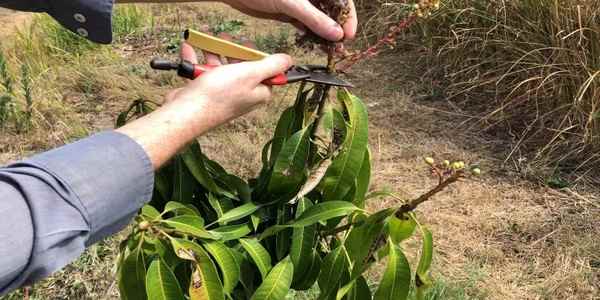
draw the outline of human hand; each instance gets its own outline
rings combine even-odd
[[[317,34],[326,39],[333,41],[338,41],[344,39],[352,39],[355,37],[357,28],[357,18],[355,6],[352,0],[348,0],[350,7],[349,19],[341,27],[338,23],[327,16],[327,15],[311,4],[309,0],[223,0],[223,2],[242,12],[255,17],[277,20],[286,22],[290,22],[296,25],[299,22]]]
[[[291,67],[292,61],[290,56],[280,54],[270,56],[260,61],[248,62],[239,62],[228,60],[231,64],[218,67],[189,82],[185,87],[173,90],[167,95],[165,103],[157,110],[116,130],[126,135],[141,145],[150,159],[154,168],[158,169],[191,141],[210,130],[250,111],[258,105],[266,102],[271,98],[272,92],[270,87],[262,84],[263,81],[287,70]],[[182,58],[193,63],[198,63],[195,52],[190,45],[183,43],[182,48]],[[205,53],[206,64],[221,65],[220,58],[213,54]]]
[[[214,65],[219,67],[205,73],[200,77],[191,81],[184,87],[173,91],[167,95],[167,102],[176,105],[180,102],[192,102],[202,107],[202,115],[197,117],[205,123],[209,123],[211,127],[215,127],[249,112],[258,105],[267,102],[273,96],[271,87],[260,83],[274,76],[283,73],[293,65],[290,57],[282,54],[272,55],[260,61],[246,62],[241,62],[229,59],[230,64],[222,65],[220,58],[213,54],[204,52],[205,64]],[[188,43],[182,43],[181,58],[197,65],[198,60],[194,50]]]

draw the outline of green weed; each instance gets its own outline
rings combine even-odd
[[[212,22],[210,30],[213,34],[217,35],[221,33],[228,33],[232,35],[237,35],[245,24],[242,20],[226,20],[221,16],[217,16]]]
[[[113,16],[113,27],[114,39],[117,41],[122,41],[130,37],[143,33],[144,27],[148,24],[147,20],[153,21],[147,8],[139,5],[130,4],[128,5],[119,5],[117,6]]]
[[[283,29],[278,31],[277,33],[269,33],[265,35],[260,35],[256,37],[256,45],[259,50],[269,53],[285,53],[289,52],[292,47],[292,43],[290,41],[290,35],[288,30]]]

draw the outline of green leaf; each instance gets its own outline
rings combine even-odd
[[[165,224],[173,228],[177,231],[184,234],[188,234],[202,239],[216,239],[220,238],[204,230],[204,221],[199,216],[185,215],[181,215],[166,220],[162,220],[161,223]]]
[[[180,154],[185,164],[194,177],[202,186],[208,190],[213,193],[220,194],[224,194],[222,189],[217,185],[209,173],[205,164],[204,157],[202,154],[199,144],[193,143]]]
[[[147,219],[148,221],[152,221],[157,219],[160,218],[160,213],[152,206],[148,204],[147,204],[143,206],[141,210],[141,215]]]
[[[354,227],[350,232],[345,242],[346,247],[350,258],[354,265],[352,273],[354,275],[358,272],[362,273],[364,266],[365,268],[366,259],[370,252],[373,248],[381,235],[383,231],[385,223],[384,221],[396,211],[392,208],[380,211],[368,217],[363,224]]]
[[[287,228],[276,235],[275,240],[275,256],[277,260],[281,260],[289,254],[291,243],[291,237],[292,233],[291,229]],[[282,204],[277,210],[277,224],[284,224],[292,219],[291,213],[287,204]]]
[[[308,270],[311,266],[313,258],[314,247],[316,238],[316,226],[312,225],[310,226],[293,228],[292,241],[290,249],[290,257],[294,266],[293,287],[306,275]],[[299,201],[297,206],[296,217],[299,217],[304,211],[312,206],[312,202],[308,198],[304,198]]]
[[[190,206],[188,206],[184,204],[178,202],[170,201],[165,206],[165,208],[162,214],[164,215],[165,214],[170,212],[174,212],[179,213],[183,215],[194,215],[199,217],[199,212]]]
[[[156,259],[151,263],[146,276],[146,291],[149,299],[156,300],[179,300],[184,299],[184,295],[176,277],[171,269],[160,259]]]
[[[338,99],[344,103],[347,109],[349,117],[349,123],[344,141],[342,145],[342,151],[334,160],[332,164],[328,169],[322,184],[323,195],[324,201],[329,201],[343,198],[355,184],[356,178],[358,178],[368,144],[368,117],[366,108],[363,102],[358,98],[352,95],[345,89],[338,90]]]
[[[369,186],[370,182],[371,172],[371,158],[370,151],[367,149],[364,156],[363,162],[361,166],[360,170],[356,179],[356,188],[353,202],[357,207],[361,208],[365,208],[365,201]]]
[[[424,226],[420,226],[423,238],[421,256],[418,265],[416,273],[416,284],[418,289],[425,289],[429,287],[431,283],[429,277],[428,272],[431,265],[433,252],[433,239],[432,234],[430,230]]]
[[[296,290],[306,290],[310,289],[314,285],[318,278],[321,271],[322,259],[317,253],[313,251],[310,262],[309,267],[305,270],[307,270],[303,277],[300,280],[293,282],[293,288]]]
[[[351,203],[346,202],[342,201],[328,201],[330,202],[320,203],[310,207],[299,217],[289,226],[294,227],[303,227],[311,225],[316,223],[320,221],[325,221],[333,218],[346,216],[355,211],[360,209]]]
[[[294,108],[290,107],[283,112],[279,120],[275,130],[270,149],[270,157],[269,161],[274,164],[283,146],[289,137],[288,133],[293,123],[294,117]]]
[[[189,289],[190,299],[193,300],[224,300],[223,286],[221,282],[216,268],[212,260],[203,248],[199,245],[187,240],[173,238],[171,240],[175,253],[181,258],[187,260],[192,261],[195,268],[193,271]]]
[[[320,203],[315,205],[306,210],[303,214],[292,223],[287,225],[276,225],[269,228],[260,235],[260,241],[285,229],[291,227],[304,227],[312,225],[318,222],[326,221],[334,218],[346,216],[352,212],[360,209],[351,203],[343,201],[328,201],[330,202]]]
[[[391,217],[388,221],[386,225],[386,230],[388,234],[391,238],[393,242],[397,244],[411,237],[412,236],[417,225],[414,219],[406,215],[401,219],[397,217]]]
[[[362,276],[356,280],[356,282],[353,287],[348,294],[346,298],[346,300],[368,300],[372,299],[372,295],[366,279]]]
[[[146,276],[145,260],[143,252],[140,247],[137,247],[128,254],[119,266],[118,279],[120,294],[122,299],[127,300],[146,300],[145,280]]]
[[[321,291],[320,299],[325,299],[337,291],[344,271],[348,268],[348,262],[346,257],[347,253],[345,247],[340,246],[328,254],[324,259],[322,265],[322,269],[318,279],[319,286]]]
[[[218,217],[219,218],[223,216],[226,212],[234,208],[232,201],[230,199],[226,198],[221,198],[221,199],[216,197],[211,193],[209,193],[208,198],[208,200],[211,206],[215,211]]]
[[[290,192],[296,192],[299,186],[304,180],[306,176],[306,161],[309,153],[310,145],[310,137],[311,127],[307,127],[291,136],[286,142],[278,155],[273,167],[273,171],[267,189],[269,193],[278,194],[290,194]]]
[[[229,222],[238,220],[248,216],[252,214],[257,211],[260,207],[252,203],[247,203],[245,204],[240,206],[232,209],[223,214],[216,222],[223,223],[227,223]]]
[[[179,155],[174,160],[173,188],[173,194],[171,200],[176,202],[185,203],[194,203],[194,192],[196,189],[197,183],[192,175],[186,166],[183,160]]]
[[[384,273],[382,279],[374,297],[375,300],[402,300],[407,298],[410,289],[411,277],[411,273],[409,264],[401,249],[390,239],[388,240],[389,254],[388,264]]]
[[[172,186],[172,182],[170,179],[172,178],[172,174],[170,170],[170,165],[173,163],[170,163],[164,166],[159,170],[155,172],[155,181],[154,194],[151,203],[153,205],[158,205],[155,207],[163,207],[164,203],[170,200],[172,192],[171,190]]]
[[[277,264],[269,273],[255,292],[251,299],[254,300],[284,300],[289,291],[294,270],[294,266],[289,257],[287,257]]]
[[[236,240],[246,236],[252,232],[252,229],[249,224],[241,224],[237,225],[221,226],[208,232],[214,235],[219,237],[219,240],[224,241]]]
[[[256,214],[252,214],[251,217],[251,222],[252,226],[255,231],[258,230],[258,226],[260,225],[261,221],[261,220],[260,216]]]
[[[267,250],[255,239],[240,239],[239,241],[242,246],[245,250],[250,256],[259,270],[263,279],[264,280],[272,266],[271,263],[271,257]]]
[[[219,242],[208,242],[203,244],[206,249],[216,261],[220,268],[223,279],[223,284],[225,294],[230,294],[238,283],[240,276],[240,267],[236,261],[231,249]]]

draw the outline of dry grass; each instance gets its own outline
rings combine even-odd
[[[551,174],[556,170],[590,172],[591,176],[600,166],[600,132],[600,71],[600,47],[598,43],[600,36],[600,4],[596,1],[582,0],[578,1],[564,0],[547,1],[541,0],[497,1],[463,0],[448,0],[436,16],[419,28],[431,52],[431,58],[428,62],[437,84],[444,87],[445,98],[455,101],[461,107],[466,108],[475,115],[472,129],[482,129],[512,143],[506,160],[531,173],[542,170],[546,175]]]
[[[494,141],[462,130],[456,126],[466,118],[444,103],[427,101],[429,85],[425,85],[404,68],[405,62],[393,54],[359,66],[349,79],[358,86],[354,91],[366,101],[369,108],[371,124],[371,148],[374,160],[373,189],[390,187],[414,198],[436,182],[427,176],[427,170],[420,157],[424,155],[462,159],[480,164],[485,173],[479,180],[460,183],[421,207],[418,214],[433,228],[436,249],[434,272],[437,282],[431,299],[598,299],[600,276],[600,244],[598,240],[600,216],[598,193],[584,192],[580,195],[563,191],[552,191],[522,180],[508,169],[500,167],[506,147],[502,140]],[[48,89],[62,112],[69,112],[68,129],[73,124],[90,132],[110,128],[116,113],[139,97],[159,101],[166,90],[182,83],[170,75],[159,74],[148,69],[147,62],[154,55],[169,55],[167,46],[173,42],[177,33],[187,25],[237,19],[245,23],[240,32],[251,37],[277,32],[272,23],[254,20],[215,5],[189,6],[173,6],[153,5],[154,17],[141,33],[125,37],[120,43],[103,50],[96,49],[80,56],[71,56],[62,61],[55,57],[47,60],[53,63],[51,75],[38,82],[39,92]],[[294,88],[277,89],[277,96],[272,103],[203,137],[201,141],[208,155],[222,163],[227,169],[244,176],[252,176],[259,169],[260,149],[272,132],[277,116],[290,103]],[[31,299],[118,299],[113,272],[113,262],[120,237],[116,236],[87,251],[79,260],[51,278],[34,285]],[[52,134],[44,136],[34,130],[26,135],[6,137],[2,132],[3,145],[22,143],[22,147],[9,147],[8,158],[13,159],[66,142],[78,136],[65,133],[63,139],[53,141]],[[393,204],[394,199],[382,199],[370,203],[371,209]],[[313,54],[293,53],[300,61],[313,62],[318,58]],[[182,9],[195,11],[186,19],[179,18]],[[22,299],[22,292],[17,292],[3,299]],[[80,68],[84,63],[96,67],[84,72]],[[46,133],[59,130],[47,126]],[[48,112],[48,118],[61,116]],[[7,157],[0,157],[0,161],[7,162]]]

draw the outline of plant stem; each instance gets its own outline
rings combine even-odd
[[[450,185],[458,181],[464,177],[464,171],[460,170],[445,180],[441,182],[435,187],[426,193],[415,199],[406,204],[402,205],[398,210],[395,215],[399,217],[408,212],[414,211],[419,205],[429,200],[433,196],[442,191]]]

